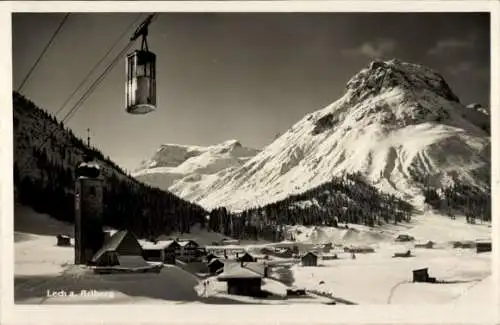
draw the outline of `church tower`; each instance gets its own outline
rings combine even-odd
[[[103,180],[100,176],[100,169],[98,164],[91,162],[88,158],[77,167],[76,172],[75,197],[75,264],[89,264],[95,253],[102,247],[104,239],[102,213],[103,215]]]

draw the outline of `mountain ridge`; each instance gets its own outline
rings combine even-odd
[[[344,95],[333,103],[315,112],[308,114],[275,140],[242,165],[207,178],[194,181],[172,184],[169,189],[180,196],[208,208],[223,206],[233,210],[239,210],[271,203],[320,185],[332,176],[360,172],[379,189],[391,194],[395,194],[422,208],[425,200],[423,189],[427,186],[442,188],[461,181],[488,191],[490,160],[490,147],[489,130],[485,129],[483,124],[489,125],[488,119],[463,105],[440,74],[424,66],[395,60],[372,62],[348,81]]]
[[[184,183],[195,182],[205,178],[215,177],[227,171],[242,165],[249,159],[259,152],[259,149],[250,148],[243,146],[240,141],[233,139],[214,145],[208,146],[163,144],[158,148],[152,158],[144,161],[139,168],[134,171],[133,176],[137,179],[166,190],[174,183]]]

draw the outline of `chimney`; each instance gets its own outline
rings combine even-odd
[[[264,269],[264,278],[267,278],[268,274],[268,266],[265,266]]]

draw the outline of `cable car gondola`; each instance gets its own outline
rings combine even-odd
[[[133,51],[127,55],[126,62],[126,74],[127,78],[126,83],[126,112],[132,114],[146,114],[156,110],[156,55],[149,51],[147,42],[148,26],[155,15],[150,15],[139,27],[131,38],[132,42],[142,35],[141,49]]]

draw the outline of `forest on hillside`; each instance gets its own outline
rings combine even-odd
[[[339,223],[346,223],[361,224],[369,226],[381,225],[385,223],[409,222],[415,207],[391,194],[383,193],[368,183],[360,173],[355,174],[347,174],[342,177],[334,177],[329,181],[319,186],[299,194],[290,196],[286,199],[263,206],[253,208],[237,213],[230,213],[224,207],[215,209],[210,213],[209,228],[237,238],[249,238],[254,239],[261,238],[272,241],[283,239],[283,226],[299,224],[304,225],[321,225],[337,227]]]
[[[14,111],[14,164],[13,169],[16,200],[25,205],[33,207],[36,211],[48,214],[60,220],[74,222],[74,195],[75,169],[85,156],[89,155],[101,165],[104,180],[103,203],[103,218],[106,225],[120,229],[128,229],[142,237],[151,237],[176,231],[187,232],[193,224],[203,222],[208,212],[199,206],[183,200],[171,193],[143,184],[128,175],[112,161],[96,148],[88,146],[55,118],[15,91],[13,95]]]
[[[452,186],[440,188],[430,187],[426,187],[424,191],[425,198],[425,202],[437,210],[448,215],[450,218],[454,218],[458,214],[465,215],[467,223],[476,223],[476,220],[481,221],[491,221],[491,191],[484,191],[478,188],[458,182],[455,182]]]

